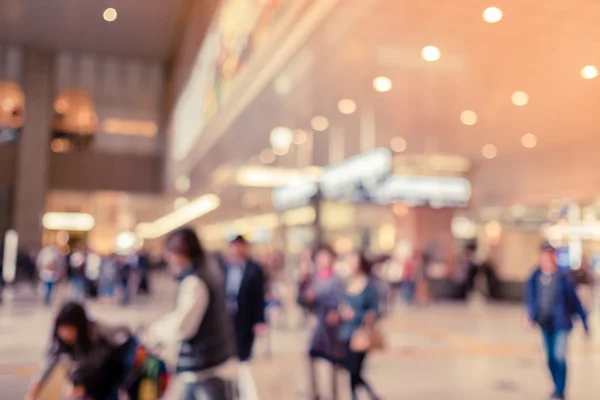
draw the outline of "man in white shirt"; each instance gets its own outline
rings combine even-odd
[[[152,325],[149,332],[150,340],[161,344],[179,343],[179,354],[176,367],[177,379],[183,391],[180,398],[184,400],[233,400],[236,392],[234,385],[237,372],[232,327],[226,309],[223,277],[217,263],[207,258],[194,232],[187,227],[172,233],[166,242],[166,257],[170,270],[180,282],[175,310]]]

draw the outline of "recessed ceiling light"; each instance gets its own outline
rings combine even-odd
[[[522,137],[521,141],[522,145],[527,148],[532,148],[536,146],[537,144],[537,138],[534,134],[530,133],[527,133]]]
[[[343,99],[338,102],[338,109],[340,113],[348,115],[352,114],[356,111],[357,107],[357,103],[350,99]]]
[[[597,77],[599,73],[597,66],[589,65],[584,67],[583,67],[581,71],[581,76],[585,79],[593,79]]]
[[[272,129],[270,135],[270,143],[273,148],[282,149],[290,147],[293,141],[293,132],[289,127],[279,126]]]
[[[326,117],[322,116],[316,116],[311,120],[311,124],[312,128],[316,131],[324,131],[328,129],[329,125],[329,121]]]
[[[117,13],[116,9],[112,8],[107,8],[104,12],[103,14],[104,20],[108,22],[112,22],[116,20],[117,18]]]
[[[302,129],[298,129],[293,132],[293,143],[297,145],[299,145],[305,143],[308,137],[308,133]]]
[[[390,143],[390,148],[395,152],[399,152],[397,153],[403,152],[406,150],[407,146],[406,140],[404,138],[400,137],[396,137],[392,139]]]
[[[269,164],[273,163],[276,159],[276,156],[272,149],[264,149],[260,154],[260,161],[265,164]]]
[[[392,88],[392,82],[389,78],[382,76],[381,76],[374,79],[373,84],[374,89],[379,92],[387,92],[391,90]]]
[[[290,148],[289,147],[287,148],[273,148],[272,151],[275,155],[279,156],[283,156],[289,153]]]
[[[463,124],[469,126],[475,125],[476,124],[478,120],[478,116],[477,115],[474,111],[470,110],[464,110],[461,114],[460,119]]]
[[[4,97],[0,102],[0,109],[1,109],[6,112],[8,112],[12,111],[15,105],[15,104],[14,100],[10,97]]]
[[[483,13],[483,18],[485,22],[491,23],[495,23],[500,21],[503,17],[503,11],[496,7],[490,7],[486,9],[485,9]]]
[[[422,49],[421,54],[424,60],[428,61],[429,62],[433,62],[439,60],[441,55],[440,51],[437,47],[433,46],[427,46]]]
[[[511,99],[512,103],[517,106],[523,106],[527,104],[528,104],[529,98],[528,94],[526,92],[522,91],[516,91],[512,94]]]
[[[496,157],[498,152],[496,146],[495,146],[491,144],[487,144],[482,147],[482,153],[483,157],[488,159],[492,159]]]

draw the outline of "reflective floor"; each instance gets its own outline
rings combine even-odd
[[[466,305],[452,304],[439,304],[423,308],[407,309],[401,306],[385,323],[389,348],[383,353],[374,354],[368,361],[367,376],[383,399],[431,400],[436,399],[478,400],[511,399],[546,399],[551,390],[540,350],[539,333],[523,328],[522,320],[523,314],[519,306],[491,305],[475,300]],[[0,308],[0,391],[2,400],[22,399],[29,380],[34,373],[49,334],[52,311],[40,306],[29,289],[23,289],[15,294],[11,293]],[[296,313],[292,311],[288,316],[290,326],[273,327],[270,337],[262,337],[257,344],[251,369],[259,400],[279,400],[308,399],[305,362],[303,354],[308,335],[304,330],[295,328]],[[585,400],[596,398],[600,392],[600,380],[596,379],[600,364],[600,334],[586,342],[579,327],[573,333],[570,344],[569,398]],[[156,294],[150,299],[138,299],[135,305],[129,308],[122,308],[116,305],[94,303],[90,304],[91,313],[97,318],[114,323],[127,323],[135,329],[159,316],[173,305],[174,287],[168,280],[155,283]],[[343,374],[338,378],[343,400],[350,399],[346,390],[347,379]],[[323,393],[328,393],[328,373],[322,365]],[[592,328],[600,327],[595,314],[592,318]]]

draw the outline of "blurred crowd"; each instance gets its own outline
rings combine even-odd
[[[45,304],[50,306],[57,288],[63,283],[69,286],[69,296],[75,300],[98,299],[119,301],[124,305],[129,304],[133,295],[138,294],[150,294],[150,272],[165,265],[161,260],[153,260],[145,250],[123,254],[114,253],[102,256],[85,247],[75,248],[66,252],[55,246],[47,246],[38,251],[19,251],[17,255],[15,277],[11,282],[6,282],[0,278],[0,287],[5,286],[9,283],[17,289],[30,285],[34,293],[39,293]],[[3,260],[0,258],[0,277],[4,276],[3,269]],[[2,297],[0,291],[0,302]]]

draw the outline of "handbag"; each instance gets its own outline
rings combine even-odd
[[[383,350],[385,347],[385,342],[382,334],[376,327],[370,328],[367,327],[363,324],[352,334],[350,342],[350,349],[354,352],[359,353],[377,350]]]

